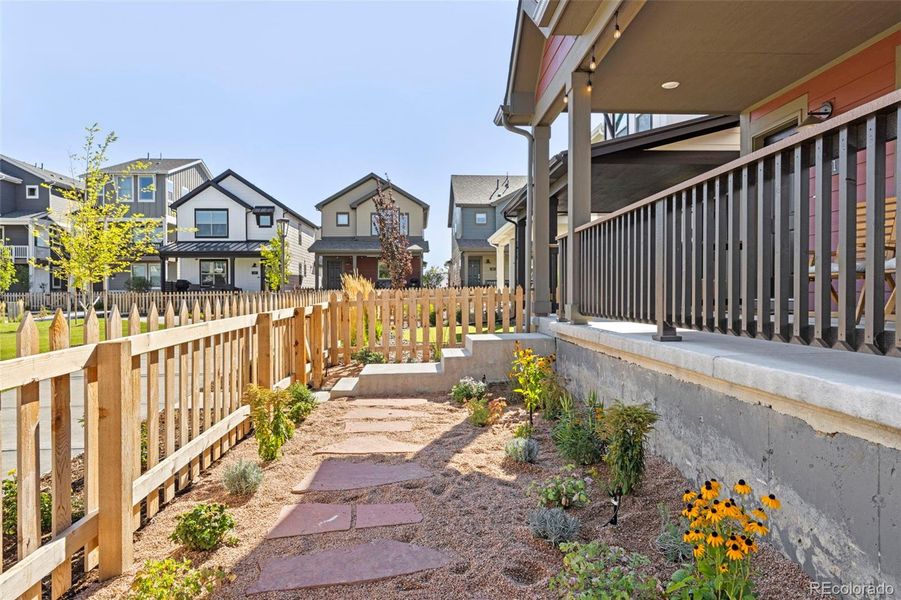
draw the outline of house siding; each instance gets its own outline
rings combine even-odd
[[[461,207],[461,226],[462,232],[461,239],[486,239],[497,230],[495,207],[487,205],[476,207]],[[486,213],[486,224],[479,224],[476,221],[476,213]]]

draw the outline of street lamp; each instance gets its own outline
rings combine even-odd
[[[280,257],[280,272],[279,291],[281,291],[285,281],[286,281],[286,265],[285,244],[288,225],[289,221],[285,218],[281,218],[276,221],[278,234],[280,239],[281,248]]]

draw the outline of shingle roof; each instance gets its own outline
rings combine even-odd
[[[487,239],[464,239],[466,238],[457,240],[457,246],[462,251],[494,251],[495,247],[490,244]]]
[[[181,241],[163,245],[159,250],[160,255],[207,255],[220,254],[224,255],[233,254],[258,254],[262,245],[267,242],[261,241]]]
[[[135,163],[141,163],[145,166],[140,169],[132,169],[132,172],[141,173],[167,174],[171,172],[181,170],[195,164],[203,165],[202,168],[209,174],[208,170],[202,159],[196,158],[136,158],[136,159],[104,167],[101,171],[112,173],[122,172]]]
[[[310,248],[310,252],[376,252],[380,251],[380,245],[378,237],[374,236],[367,236],[363,237],[327,237],[314,241]],[[429,252],[429,243],[423,237],[408,237],[410,247],[417,246],[424,252]]]
[[[477,206],[494,205],[505,201],[507,197],[523,188],[527,183],[527,176],[471,175],[451,175],[450,197],[448,215],[448,227],[452,227],[453,211],[454,206]]]
[[[29,163],[0,154],[0,159],[43,179],[47,183],[76,188],[83,188],[82,183],[76,179]]]
[[[375,180],[384,188],[389,186],[419,205],[424,209],[424,226],[427,226],[429,208],[429,204],[419,199],[395,184],[386,180],[371,172],[315,205],[316,209],[321,211],[322,207],[371,179]],[[354,208],[363,202],[373,197],[376,193],[367,193],[352,201],[350,206]]]

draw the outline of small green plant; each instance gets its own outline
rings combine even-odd
[[[621,402],[617,402],[604,412],[603,428],[607,443],[607,450],[605,461],[610,469],[610,487],[622,495],[630,494],[640,482],[645,468],[644,447],[645,440],[657,419],[657,414],[651,410],[647,404],[626,406]]]
[[[555,544],[572,540],[578,533],[580,526],[579,518],[566,514],[562,508],[538,508],[533,510],[528,514],[527,523],[532,533],[536,537],[547,540]]]
[[[487,392],[487,383],[475,380],[471,377],[464,377],[456,384],[451,388],[451,396],[453,400],[460,404],[465,404],[468,400],[483,399]]]
[[[147,560],[135,577],[129,596],[130,600],[191,600],[211,593],[217,584],[228,577],[221,568],[193,568],[190,559],[179,561],[171,558],[160,560]]]
[[[147,420],[142,420],[140,426],[140,455],[142,470],[147,468],[148,454],[148,429]]]
[[[655,540],[655,546],[659,552],[665,556],[670,562],[681,563],[690,560],[692,556],[693,545],[683,540],[683,529],[670,518],[669,511],[664,503],[659,503],[657,506],[661,521],[660,531]]]
[[[226,489],[231,495],[240,496],[245,496],[250,495],[256,492],[263,479],[263,471],[257,463],[249,461],[240,460],[226,466],[223,473],[223,484]]]
[[[609,547],[599,542],[581,543],[573,542],[560,544],[560,550],[564,552],[564,568],[552,578],[549,584],[550,589],[558,592],[561,597],[572,598],[620,600],[656,599],[662,596],[658,590],[659,584],[655,577],[642,573],[640,570],[650,564],[649,558],[637,553],[627,553],[624,549],[617,547]]]
[[[363,365],[372,364],[382,364],[387,362],[385,356],[379,352],[368,348],[362,348],[351,354],[351,358],[355,361]]]
[[[530,489],[538,495],[539,504],[548,507],[560,507],[565,508],[586,506],[589,502],[587,491],[587,484],[591,478],[582,478],[572,475],[575,469],[574,465],[568,465],[564,468],[567,474],[559,474],[547,479],[542,485],[534,481]]]
[[[517,462],[532,463],[536,462],[539,450],[538,444],[534,439],[517,437],[507,442],[505,449],[506,455]]]
[[[514,357],[509,375],[514,384],[514,392],[518,393],[523,399],[524,404],[529,413],[529,422],[532,423],[534,411],[541,408],[545,398],[549,382],[553,375],[552,366],[555,359],[554,355],[542,356],[535,354],[532,348],[523,348],[515,341]]]
[[[528,423],[522,423],[515,428],[514,433],[514,438],[531,438],[534,432],[534,428],[532,424]]]
[[[561,399],[561,415],[559,420],[552,430],[552,438],[562,457],[575,463],[585,465],[594,464],[600,461],[604,455],[605,443],[602,437],[600,424],[603,420],[604,408],[598,401],[596,395],[592,393],[582,409],[577,408],[571,395],[567,393]]]
[[[17,523],[18,507],[17,503],[18,489],[18,482],[14,468],[7,473],[9,477],[2,482],[2,489],[3,497],[2,501],[3,513],[3,533],[9,535],[17,535]],[[49,532],[52,526],[52,498],[49,492],[40,491],[40,502],[41,532]]]
[[[287,390],[289,397],[287,407],[287,412],[288,418],[295,424],[301,424],[317,405],[316,398],[311,390],[301,383],[297,382],[288,387]]]
[[[551,376],[547,382],[544,400],[542,407],[542,414],[545,419],[555,421],[560,418],[562,411],[561,403],[564,397],[568,392],[556,376]]]
[[[280,454],[281,447],[291,438],[294,432],[294,424],[288,416],[286,408],[290,398],[287,390],[271,390],[252,384],[247,387],[244,397],[244,402],[250,406],[250,413],[254,428],[255,437],[258,443],[258,454],[262,460],[269,461],[277,459]]]
[[[214,549],[220,545],[229,531],[234,528],[235,523],[233,518],[227,511],[225,505],[218,503],[200,503],[190,510],[176,517],[177,521],[176,528],[170,536],[171,540],[181,544],[191,550],[206,551]]]
[[[500,418],[506,405],[505,399],[501,398],[487,399],[489,398],[480,398],[467,401],[466,406],[469,412],[469,419],[470,423],[478,427],[482,427],[492,425],[497,422]]]

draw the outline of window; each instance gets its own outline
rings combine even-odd
[[[51,290],[61,290],[65,289],[67,283],[65,279],[60,278],[55,275],[51,274]]]
[[[138,181],[138,202],[153,202],[155,199],[155,189],[154,176],[150,175],[141,175],[137,177]]]
[[[200,285],[203,287],[223,287],[229,284],[228,261],[224,259],[217,259],[213,260],[200,260]]]
[[[652,129],[652,114],[640,114],[636,116],[636,128],[637,132],[641,132],[646,131]]]
[[[121,202],[131,202],[133,199],[133,177],[129,176],[117,176],[116,180],[117,190],[117,200]]]
[[[379,231],[378,226],[378,213],[371,213],[371,236],[377,236]]]
[[[167,203],[172,203],[175,199],[175,186],[172,180],[167,179],[166,186],[167,189],[166,193]]]
[[[132,265],[132,278],[143,278],[148,280],[152,288],[161,288],[161,265],[154,263],[136,263]]]
[[[475,223],[481,225],[487,224],[487,213],[480,211],[481,212],[476,212],[475,217]]]
[[[186,186],[181,186],[181,193],[179,197],[186,195],[189,191],[189,188]]]
[[[405,235],[409,235],[409,213],[400,213],[399,217],[400,229],[401,234]]]
[[[258,227],[265,228],[271,228],[273,224],[273,213],[256,213],[256,220]]]
[[[39,198],[39,185],[26,185],[26,199],[35,199]]]
[[[200,238],[223,238],[228,237],[229,226],[227,209],[195,209],[195,237]]]
[[[341,227],[345,227],[349,226],[349,212],[337,212],[336,215],[336,226]]]

